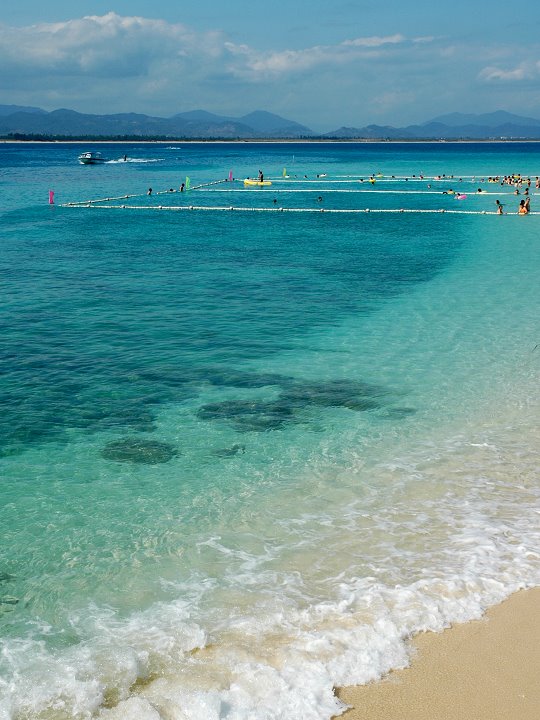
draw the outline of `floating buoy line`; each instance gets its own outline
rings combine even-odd
[[[441,208],[437,209],[403,208],[382,209],[376,208],[337,209],[319,208],[294,208],[272,207],[224,206],[201,206],[195,205],[183,206],[147,205],[143,206],[129,205],[108,205],[94,204],[90,203],[66,203],[60,207],[126,210],[153,211],[170,211],[181,212],[185,211],[234,212],[255,212],[292,213],[354,214],[367,213],[375,214],[394,213],[406,213],[476,215],[496,215],[497,211],[458,210]],[[540,215],[540,212],[529,212],[528,215]],[[507,213],[510,215],[518,213]]]
[[[160,204],[132,204],[124,202],[144,197],[155,197],[174,194],[182,196],[185,201],[193,192],[222,193],[257,193],[261,194],[315,193],[360,194],[364,193],[398,195],[442,195],[462,200],[494,195],[505,196],[506,204],[510,195],[517,199],[528,195],[512,193],[509,189],[496,192],[481,189],[469,191],[468,196],[449,187],[445,190],[435,189],[380,189],[380,184],[388,182],[419,181],[453,184],[486,182],[486,176],[457,175],[449,176],[335,176],[340,179],[330,179],[325,175],[316,179],[280,177],[272,178],[272,183],[280,183],[280,188],[245,187],[241,179],[242,187],[215,187],[234,182],[230,174],[229,178],[202,183],[180,190],[170,189],[147,193],[122,195],[114,197],[105,197],[59,204],[64,208],[88,208],[113,210],[162,211],[182,212],[205,211],[209,212],[296,213],[359,214],[371,213],[378,214],[442,214],[467,215],[496,215],[498,210],[473,210],[446,208],[367,208],[287,207],[277,206],[275,198],[273,207],[251,207],[243,205],[220,205],[216,206],[188,203],[180,205]],[[328,185],[349,183],[362,184],[361,188],[333,188]],[[303,185],[317,183],[319,187],[299,188],[289,186],[301,184]],[[530,192],[531,197],[540,193]],[[528,212],[537,216],[540,212]],[[519,214],[515,211],[506,214]],[[489,184],[493,184],[494,180],[489,180]]]
[[[320,193],[361,194],[363,193],[412,195],[417,194],[446,195],[450,196],[460,194],[456,191],[450,192],[442,190],[411,190],[377,189],[368,187],[360,189],[341,189],[325,188],[325,190],[313,188],[298,188],[293,189],[279,188],[274,189],[258,188],[247,188],[243,190],[228,188],[223,188],[208,190],[207,192],[235,193],[239,192],[248,193],[264,194],[273,193]],[[485,191],[479,192],[469,192],[469,197],[480,197],[486,195],[507,196],[519,197],[509,192],[495,192]],[[535,194],[531,193],[530,198]]]

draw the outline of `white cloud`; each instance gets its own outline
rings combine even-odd
[[[450,37],[420,36],[412,38],[400,33],[346,37],[334,43],[282,49],[262,49],[229,37],[222,32],[199,32],[186,25],[141,17],[123,17],[112,12],[102,16],[89,16],[58,23],[46,23],[20,28],[0,26],[0,89],[5,102],[49,108],[68,107],[84,112],[107,113],[132,111],[161,116],[199,107],[225,114],[240,114],[259,108],[280,112],[309,125],[314,117],[339,115],[339,122],[350,125],[368,122],[400,123],[442,112],[480,105],[479,87],[488,99],[492,82],[509,88],[540,73],[538,63],[521,63],[532,48],[520,50],[503,44],[480,47],[457,43]],[[504,107],[504,95],[499,89],[496,106]],[[515,68],[502,69],[512,58]]]
[[[38,72],[43,75],[55,75],[117,78],[150,74],[154,65],[169,67],[171,74],[188,65],[192,72],[196,66],[252,81],[282,74],[301,72],[324,63],[342,64],[360,58],[374,57],[371,53],[386,47],[405,43],[405,38],[399,34],[383,37],[378,36],[354,38],[332,46],[317,46],[301,49],[262,52],[257,48],[230,42],[220,33],[196,33],[183,25],[139,17],[123,17],[111,12],[103,16],[89,16],[60,23],[36,25],[24,28],[0,27],[0,61],[5,73],[28,75]]]
[[[341,43],[342,47],[352,46],[355,47],[380,47],[389,44],[399,44],[404,42],[405,38],[400,34],[393,34],[395,35],[383,37],[375,36],[362,38],[358,38],[353,40],[347,40]]]
[[[412,39],[412,42],[416,44],[426,44],[431,43],[439,39],[435,36],[419,36],[421,37],[416,37]]]
[[[346,40],[336,45],[322,46],[315,46],[299,50],[288,50],[262,53],[257,50],[246,45],[225,44],[226,48],[233,58],[241,58],[244,62],[230,63],[228,67],[231,73],[247,80],[256,81],[265,80],[279,75],[294,74],[322,65],[341,65],[354,62],[358,60],[368,60],[380,57],[384,47],[403,44],[407,41],[402,35],[396,34],[391,36],[382,37],[376,36]]]
[[[328,50],[323,47],[315,47],[304,50],[287,50],[279,52],[272,52],[260,53],[255,49],[245,45],[238,46],[232,43],[226,43],[226,48],[230,55],[230,60],[226,67],[231,74],[252,81],[262,80],[282,74],[295,73],[314,67],[328,59]]]
[[[540,74],[540,61],[531,63],[531,62],[522,63],[513,69],[505,70],[492,66],[482,69],[479,74],[479,78],[487,82],[510,82],[527,80],[537,78]]]
[[[54,74],[120,77],[147,73],[154,61],[169,58],[172,62],[200,51],[212,57],[219,45],[219,38],[213,33],[196,35],[183,25],[136,17],[121,17],[112,12],[102,16],[89,16],[61,23],[41,24],[23,28],[0,28],[0,61],[6,71],[28,73],[35,71],[50,74]]]

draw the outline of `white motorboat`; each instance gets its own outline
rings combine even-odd
[[[85,165],[92,164],[101,164],[107,161],[102,156],[100,152],[92,151],[82,153],[78,158],[80,163]]]

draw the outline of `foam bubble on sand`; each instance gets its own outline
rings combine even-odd
[[[115,708],[103,711],[99,716],[104,720],[162,720],[160,713],[145,699],[133,697],[122,703]]]

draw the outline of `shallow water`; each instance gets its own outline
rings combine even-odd
[[[406,639],[414,632],[470,619],[517,588],[538,584],[538,369],[539,261],[537,217],[483,215],[181,212],[62,207],[61,203],[133,194],[127,205],[223,206],[302,209],[412,208],[492,211],[497,197],[512,211],[518,202],[509,189],[481,181],[486,175],[540,172],[538,145],[491,144],[181,144],[102,146],[111,163],[94,167],[77,165],[78,145],[1,145],[3,322],[0,435],[3,540],[0,552],[0,718],[328,718],[340,710],[332,686],[367,681],[407,661]],[[270,190],[246,191],[240,181],[158,196],[189,178],[192,185],[255,175],[261,166],[274,184]],[[468,196],[462,203],[441,192],[459,185]],[[367,192],[358,178],[383,173]],[[426,177],[443,174],[456,177],[435,182]],[[57,205],[45,204],[52,188]]]

